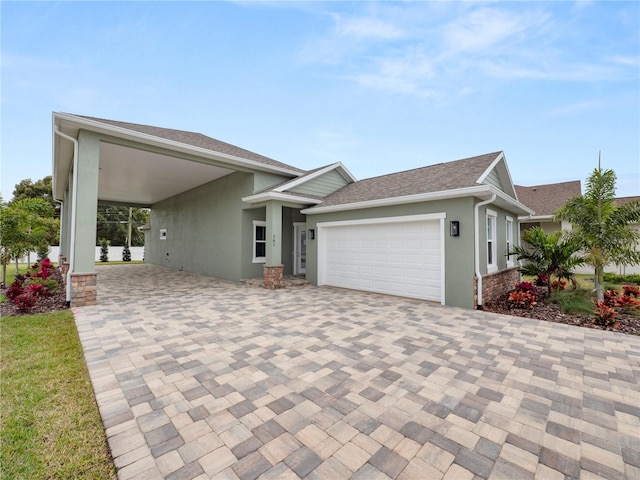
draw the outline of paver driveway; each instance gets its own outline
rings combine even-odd
[[[148,265],[99,267],[99,306],[75,309],[76,319],[103,421],[120,479],[264,478],[373,479],[570,478],[640,478],[640,337],[432,305],[426,302],[327,288],[304,287],[270,291]]]

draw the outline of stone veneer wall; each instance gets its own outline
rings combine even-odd
[[[97,304],[97,273],[71,273],[71,296],[70,307],[76,307],[89,306]]]
[[[277,289],[284,288],[283,275],[283,265],[275,265],[269,266],[265,265],[263,271],[263,285],[265,289],[273,290]]]
[[[485,275],[482,277],[483,291],[483,298],[482,305],[497,298],[504,293],[513,289],[520,280],[520,274],[516,266],[508,269]],[[474,277],[474,302],[477,307],[477,277]]]

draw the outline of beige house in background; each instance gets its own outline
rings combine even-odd
[[[519,201],[536,213],[529,217],[520,218],[520,232],[538,226],[548,233],[560,230],[571,230],[571,223],[554,221],[554,214],[571,198],[582,194],[580,180],[566,182],[540,185],[529,187],[514,185]],[[621,274],[640,274],[640,265],[626,266],[612,265],[605,267],[605,272]],[[640,196],[616,198],[616,204],[620,206],[632,201],[640,201]],[[584,266],[577,269],[577,273],[589,274],[593,272],[592,266]],[[635,225],[636,229],[640,230],[640,225]]]
[[[516,192],[520,202],[527,206],[536,213],[529,217],[520,219],[520,227],[521,231],[533,227],[538,226],[548,233],[560,230],[566,230],[571,228],[569,223],[563,222],[558,222],[553,219],[554,215],[570,198],[581,195],[581,181],[574,181],[533,186],[529,187],[515,185]]]

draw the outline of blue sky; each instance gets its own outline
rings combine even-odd
[[[358,179],[501,150],[505,151],[514,184],[533,185],[573,180],[585,180],[597,165],[598,151],[602,151],[602,167],[616,170],[619,196],[640,195],[640,2],[295,2],[1,2],[1,192],[6,201],[12,197],[14,185],[24,178],[38,179],[51,174],[51,111],[59,111],[199,132],[307,170],[341,160]]]

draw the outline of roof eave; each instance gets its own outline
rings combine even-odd
[[[224,162],[235,166],[273,173],[290,175],[295,177],[300,175],[302,171],[284,168],[204,148],[151,135],[85,118],[59,112],[53,112],[53,129],[57,125],[61,126],[61,121],[72,128],[83,128],[97,132],[154,145],[185,153],[189,153],[202,157]],[[56,154],[54,149],[54,164]]]
[[[491,185],[486,185],[481,185],[451,190],[425,193],[405,196],[387,198],[337,205],[332,205],[324,207],[322,205],[316,206],[304,210],[300,213],[311,215],[314,214],[329,213],[341,211],[380,207],[399,205],[409,203],[415,203],[442,200],[472,196],[484,199],[490,198],[495,193],[502,203],[510,206],[513,213],[532,215],[534,212],[527,207]]]
[[[315,205],[321,203],[321,199],[307,197],[296,195],[273,191],[269,191],[241,198],[242,201],[247,203],[254,204],[276,200],[276,201],[291,202],[306,205]]]
[[[351,174],[341,162],[337,162],[321,169],[306,176],[302,176],[301,178],[294,179],[281,185],[272,191],[283,192],[304,184],[333,170],[337,170],[349,184],[357,181],[355,177]]]

